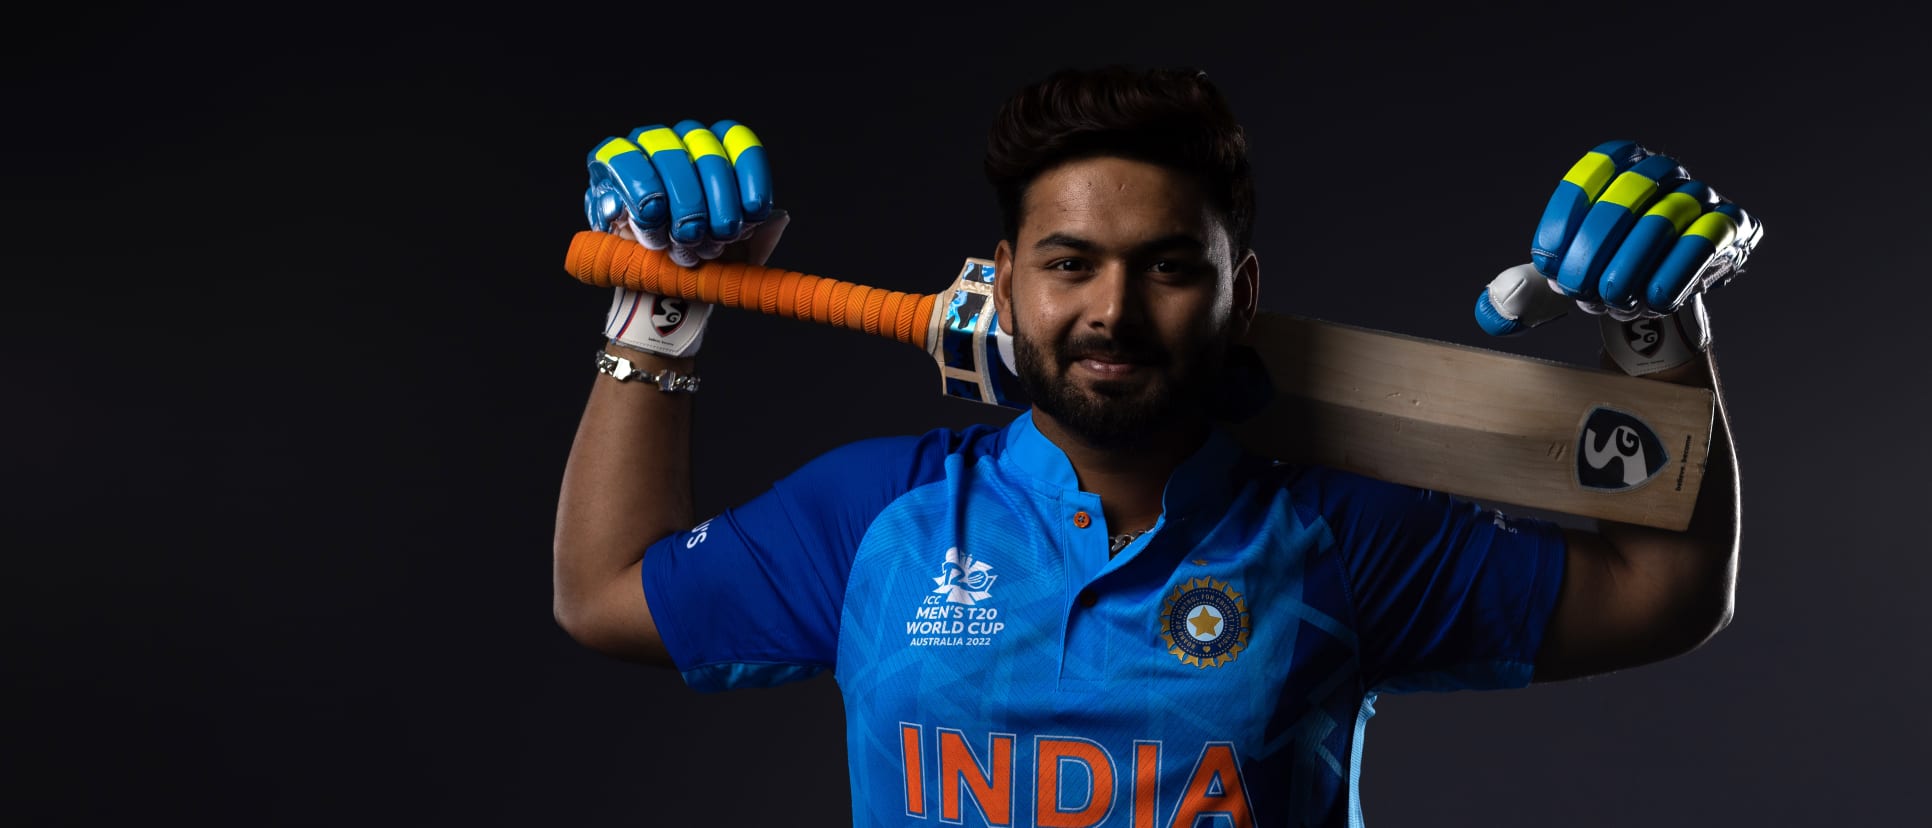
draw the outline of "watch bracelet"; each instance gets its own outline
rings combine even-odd
[[[595,354],[597,368],[601,372],[621,382],[643,380],[657,386],[661,391],[695,393],[700,387],[700,378],[693,375],[681,374],[673,369],[667,368],[654,372],[640,368],[626,358],[610,354],[606,348],[599,348]]]

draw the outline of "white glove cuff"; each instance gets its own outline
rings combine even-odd
[[[1598,316],[1603,345],[1606,352],[1628,375],[1641,376],[1672,368],[1689,362],[1705,351],[1710,343],[1708,316],[1700,295],[1693,295],[1683,308],[1669,316],[1638,318],[1622,321],[1608,314]]]
[[[709,303],[661,296],[620,287],[614,288],[613,301],[606,315],[603,333],[608,340],[643,351],[671,357],[691,357],[698,353],[714,305]],[[720,255],[727,242],[711,240],[697,247],[680,247],[669,243],[667,234],[662,231],[644,232],[627,218],[616,229],[617,235],[633,239],[654,250],[667,250],[674,262],[685,267],[695,267]],[[748,241],[747,257],[750,264],[763,265],[790,221],[788,211],[775,210],[766,220],[746,225],[736,241]]]
[[[713,304],[666,297],[620,287],[614,288],[613,301],[607,313],[603,333],[607,339],[635,349],[670,357],[694,357],[700,348]]]

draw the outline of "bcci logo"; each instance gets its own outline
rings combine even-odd
[[[1228,583],[1207,578],[1193,579],[1177,587],[1164,601],[1161,612],[1162,638],[1170,652],[1186,664],[1192,664],[1199,668],[1216,667],[1233,660],[1245,649],[1251,634],[1250,616],[1242,595],[1231,590]]]
[[[944,595],[947,602],[956,604],[973,605],[990,597],[990,588],[997,577],[990,572],[990,565],[954,548],[949,548],[941,568],[941,574],[933,580],[939,585],[932,593]]]
[[[679,329],[686,319],[687,305],[684,299],[677,298],[657,297],[654,303],[650,321],[657,334],[661,337],[667,337]]]
[[[1576,466],[1579,483],[1583,488],[1604,491],[1618,491],[1632,489],[1650,480],[1666,465],[1669,459],[1661,441],[1647,425],[1631,415],[1608,408],[1598,407],[1590,411],[1583,424],[1579,441]]]

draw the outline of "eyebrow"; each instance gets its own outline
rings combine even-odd
[[[1139,253],[1179,249],[1184,249],[1190,252],[1201,252],[1207,249],[1206,244],[1191,234],[1183,232],[1157,238],[1136,246],[1132,252]],[[1091,252],[1099,249],[1099,245],[1089,240],[1063,233],[1052,233],[1038,240],[1033,247],[1036,252],[1052,248],[1066,248],[1084,252]]]

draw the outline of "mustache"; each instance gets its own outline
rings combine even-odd
[[[1105,361],[1153,365],[1164,364],[1171,357],[1166,350],[1143,341],[1125,340],[1103,336],[1085,336],[1070,340],[1061,350],[1064,364],[1069,364],[1082,359],[1093,358]]]

